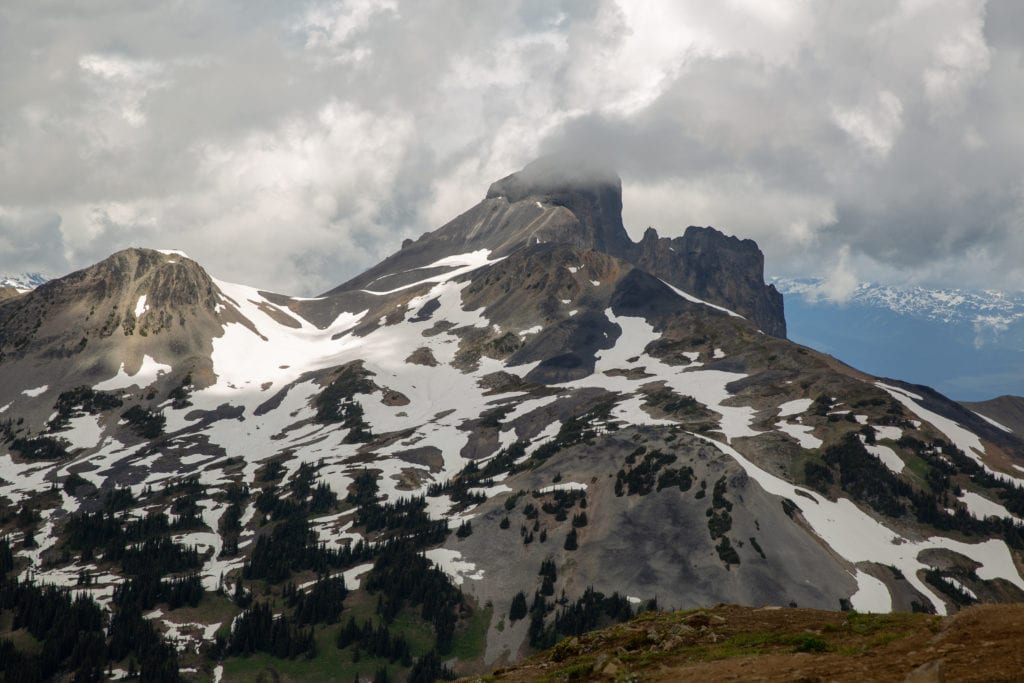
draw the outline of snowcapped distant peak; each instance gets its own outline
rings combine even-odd
[[[38,273],[22,273],[18,275],[0,275],[0,287],[12,287],[22,292],[29,291],[45,283],[49,279]]]
[[[861,283],[853,291],[848,303],[884,309],[914,318],[934,320],[946,323],[970,323],[985,328],[998,328],[1007,326],[1024,317],[1024,292],[1003,292],[994,290],[942,289],[930,289],[918,286],[903,287],[873,283]],[[773,278],[772,282],[781,293],[790,296],[799,296],[808,301],[813,301],[820,290],[823,280],[816,278]]]

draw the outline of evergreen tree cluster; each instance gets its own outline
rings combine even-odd
[[[343,610],[344,601],[348,593],[343,576],[332,577],[320,576],[308,591],[298,591],[292,583],[282,593],[288,605],[293,608],[293,618],[296,625],[301,626],[320,623],[331,624],[337,623]]]
[[[404,636],[392,634],[386,624],[382,623],[375,627],[370,620],[365,620],[360,628],[354,618],[350,617],[338,634],[336,641],[337,648],[342,649],[354,645],[359,651],[373,657],[387,658],[391,663],[400,662],[403,667],[412,667],[412,660],[409,642]]]
[[[12,630],[25,629],[42,644],[42,651],[37,655],[19,651],[10,640],[0,640],[0,671],[5,681],[40,682],[71,675],[75,681],[101,681],[108,663],[121,661],[129,656],[139,663],[142,679],[159,683],[172,683],[178,681],[178,667],[175,649],[163,640],[137,608],[116,609],[107,627],[101,607],[89,597],[73,597],[68,590],[50,586],[38,586],[30,582],[17,582],[0,575],[0,609],[13,611]]]
[[[541,504],[541,510],[547,514],[552,515],[556,521],[564,521],[568,518],[568,514],[578,503],[581,509],[587,508],[586,494],[584,490],[578,489],[556,489],[547,494],[534,494],[534,498],[542,495],[551,497]]]
[[[166,418],[162,412],[138,405],[134,405],[121,415],[122,419],[126,420],[131,429],[139,436],[146,439],[153,439],[162,435],[166,424]]]
[[[470,489],[493,485],[493,477],[505,473],[514,473],[518,468],[515,462],[525,455],[526,442],[517,441],[508,447],[500,450],[497,454],[490,458],[481,466],[475,461],[471,461],[451,479],[431,484],[427,487],[427,497],[434,497],[448,495],[455,505],[455,510],[462,510],[485,501],[487,496],[480,492],[475,492]]]
[[[49,421],[49,430],[54,431],[60,431],[68,426],[70,419],[87,414],[95,415],[99,413],[121,407],[123,403],[121,398],[113,393],[96,390],[88,386],[79,386],[79,387],[63,392],[59,396],[54,406],[57,414]]]
[[[105,509],[94,512],[84,512],[71,515],[65,524],[63,532],[65,544],[68,548],[85,551],[91,556],[94,551],[119,546],[123,548],[126,544],[140,542],[169,533],[174,530],[166,513],[152,511],[142,518],[134,519],[127,519],[117,516],[114,511]]]
[[[378,593],[378,613],[388,624],[394,619],[405,605],[421,607],[421,617],[434,627],[436,647],[440,653],[448,652],[451,647],[458,615],[466,605],[462,593],[454,584],[449,577],[424,556],[414,551],[408,546],[399,546],[393,550],[384,552],[379,555],[366,579],[365,588],[372,593]]]
[[[356,525],[364,527],[367,532],[384,531],[396,531],[403,535],[410,534],[433,537],[447,532],[447,522],[443,520],[434,521],[428,516],[425,498],[421,496],[407,498],[400,498],[394,502],[381,504],[375,500],[359,507],[357,512]]]
[[[71,443],[61,437],[44,436],[20,437],[14,438],[11,444],[12,449],[19,452],[22,457],[27,460],[56,460],[63,459],[69,456],[67,448]]]
[[[315,399],[317,421],[325,424],[338,423],[349,430],[344,439],[344,443],[365,443],[372,439],[371,426],[365,421],[363,408],[355,398],[357,394],[368,394],[375,390],[375,385],[368,378],[371,374],[362,367],[361,363],[352,363],[341,368],[336,376]]]
[[[547,459],[562,450],[581,443],[592,443],[602,429],[593,423],[601,421],[606,422],[605,429],[616,429],[615,424],[607,424],[614,402],[608,401],[600,404],[580,416],[572,416],[564,421],[554,439],[542,445],[533,452],[530,459],[534,464]]]
[[[547,603],[540,592],[535,593],[534,601],[530,611],[529,641],[533,648],[548,648],[563,638],[579,635],[615,623],[622,623],[634,617],[634,611],[628,600],[617,593],[607,597],[589,586],[582,596],[574,602],[570,603],[563,597],[557,610],[554,604]],[[550,623],[546,623],[545,616],[554,610],[554,617]]]
[[[631,466],[628,470],[624,467],[617,472],[614,488],[616,496],[631,495],[647,495],[655,490],[660,491],[665,488],[677,486],[683,493],[691,488],[693,481],[693,469],[687,466],[674,469],[666,468],[677,461],[677,456],[657,449],[648,452],[645,446],[639,446],[625,459],[625,464]],[[638,464],[636,461],[642,456]]]
[[[136,603],[143,609],[149,610],[162,602],[171,610],[188,605],[194,607],[198,605],[204,594],[204,590],[201,579],[197,573],[163,580],[154,572],[147,571],[137,576],[130,577],[115,588],[113,596],[114,604],[122,605]]]
[[[876,457],[869,453],[861,442],[856,433],[851,432],[846,434],[840,442],[828,448],[822,456],[826,465],[839,471],[839,484],[841,488],[855,498],[866,503],[876,510],[888,516],[897,517],[905,513],[906,507],[900,502],[900,498],[910,497],[911,486],[895,475]]]
[[[455,678],[454,673],[446,666],[445,666],[435,650],[431,650],[418,659],[413,666],[406,680],[407,683],[434,683],[440,680],[451,680]]]
[[[123,572],[130,575],[153,574],[161,575],[186,572],[198,569],[203,565],[196,546],[184,546],[173,541],[167,536],[148,539],[139,544],[132,545],[126,548],[110,547],[104,556],[105,560],[120,561]]]
[[[275,616],[269,603],[259,601],[234,620],[230,634],[223,648],[223,653],[227,655],[245,655],[257,652],[264,652],[283,659],[293,659],[301,655],[313,659],[316,655],[316,647],[312,627],[302,630],[286,614]]]
[[[309,463],[302,463],[295,476],[284,491],[275,484],[263,489],[257,497],[255,503],[257,510],[275,520],[294,516],[317,515],[326,513],[336,508],[338,503],[337,494],[324,482],[317,482],[315,471]]]

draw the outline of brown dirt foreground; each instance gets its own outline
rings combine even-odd
[[[806,683],[832,681],[930,683],[944,681],[1024,681],[1024,605],[980,605],[946,618],[920,614],[866,614],[798,609],[723,606],[686,612],[646,613],[629,622],[567,640],[515,666],[462,680],[487,682],[556,681],[782,681]]]

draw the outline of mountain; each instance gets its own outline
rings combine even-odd
[[[29,291],[46,282],[46,278],[37,273],[25,273],[15,276],[6,276],[0,275],[0,300],[15,297],[22,293]]]
[[[41,273],[22,273],[18,275],[0,275],[0,288],[11,288],[22,292],[31,290],[43,284],[48,280]]]
[[[1024,433],[1024,397],[1004,395],[987,401],[975,402],[966,402],[962,404],[987,419],[1003,430],[1019,435]]]
[[[969,603],[1024,600],[1021,574],[1024,441],[928,387],[874,377],[786,339],[780,294],[763,280],[763,257],[754,243],[696,227],[669,241],[650,230],[635,244],[622,227],[620,181],[606,170],[546,159],[493,184],[477,206],[319,298],[303,299],[220,281],[182,253],[133,248],[0,304],[0,539],[0,570],[88,595],[114,614],[95,659],[77,660],[54,644],[51,667],[124,666],[130,655],[149,673],[182,666],[219,680],[368,676],[384,665],[434,676],[433,647],[463,672],[480,671],[647,607],[689,608],[725,602],[871,611],[918,610],[945,614]],[[9,636],[25,639],[18,605],[61,598],[0,592],[0,608],[16,611]],[[156,647],[150,627],[176,641],[177,653]],[[51,642],[45,624],[34,622],[31,638]]]
[[[796,341],[831,354],[855,366],[883,376],[895,376],[930,385],[959,399],[977,401],[1000,393],[1019,394],[1024,388],[1024,377],[1018,369],[1024,367],[1024,293],[951,289],[943,290],[864,283],[858,286],[847,301],[839,303],[817,295],[823,281],[816,279],[772,279],[775,286],[785,294],[789,334]]]

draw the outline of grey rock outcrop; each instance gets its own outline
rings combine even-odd
[[[689,226],[682,237],[672,238],[659,237],[654,228],[648,228],[637,247],[634,263],[640,268],[698,297],[731,309],[755,322],[765,333],[782,338],[786,337],[783,297],[773,286],[764,284],[764,256],[754,241],[725,235],[714,228]]]

